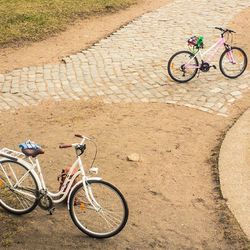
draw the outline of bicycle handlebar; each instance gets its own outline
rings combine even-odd
[[[79,134],[75,134],[75,138],[76,137],[86,140],[84,139],[89,140],[91,141],[91,139],[85,136]]]
[[[220,27],[215,27],[215,29],[217,29],[221,31],[223,33],[221,35],[223,36],[226,32],[233,33],[237,33],[235,31],[228,29],[224,29]]]
[[[83,136],[79,134],[75,134],[75,137],[82,138],[83,138]]]
[[[59,147],[60,149],[72,147],[72,144],[63,144],[59,145]]]
[[[80,144],[74,143],[76,144],[63,144],[59,145],[60,150],[61,149],[65,148],[74,147],[78,145],[83,145],[84,141],[86,140],[93,141],[89,138],[79,134],[75,134],[75,137],[81,138],[82,140]]]
[[[79,143],[71,144],[63,144],[63,143],[59,145],[60,150],[61,149],[73,147],[76,149],[76,153],[79,158],[82,155],[86,149],[86,144],[84,144],[85,140],[88,140],[94,144],[96,149],[94,157],[92,162],[91,167],[92,168],[97,155],[97,146],[94,140],[93,140],[89,138],[79,134],[75,134],[75,137],[81,138],[82,139],[80,145]]]

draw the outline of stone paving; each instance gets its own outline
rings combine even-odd
[[[148,13],[133,21],[110,36],[102,40],[86,50],[71,56],[64,58],[62,63],[55,65],[46,65],[39,67],[30,67],[15,70],[6,74],[0,75],[0,110],[4,110],[38,103],[42,100],[49,99],[59,100],[68,99],[82,99],[86,100],[100,95],[106,103],[133,102],[159,102],[177,104],[199,109],[208,112],[224,115],[228,115],[228,107],[246,91],[250,88],[250,77],[247,71],[236,80],[227,79],[220,73],[219,69],[200,74],[199,78],[195,78],[187,84],[178,84],[170,80],[166,70],[167,61],[174,52],[186,49],[186,40],[192,35],[204,34],[206,47],[210,47],[221,34],[212,27],[217,26],[225,27],[230,20],[240,11],[250,5],[249,0],[237,0],[233,1],[225,0],[193,0],[192,2],[183,0],[173,0],[172,2],[155,11]],[[216,60],[218,66],[218,56]]]

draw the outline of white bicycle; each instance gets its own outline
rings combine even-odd
[[[41,147],[36,144],[26,143],[27,147],[22,147],[22,153],[5,148],[0,150],[0,185],[0,206],[9,212],[18,215],[26,214],[34,210],[38,206],[48,211],[52,214],[54,210],[54,204],[62,202],[67,199],[67,206],[71,217],[75,225],[84,233],[95,238],[106,238],[111,237],[117,234],[123,229],[127,222],[129,212],[127,203],[121,192],[114,186],[98,177],[87,176],[80,156],[83,154],[86,149],[85,140],[93,141],[83,135],[74,135],[81,138],[81,142],[73,144],[58,146],[61,148],[66,148],[73,147],[76,152],[77,158],[70,169],[59,192],[53,193],[48,190],[45,183],[37,156],[44,153]],[[88,173],[96,174],[98,169],[93,167],[93,163]]]

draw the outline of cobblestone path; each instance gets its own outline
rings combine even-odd
[[[0,110],[8,109],[38,103],[42,100],[52,98],[56,100],[69,99],[82,99],[86,100],[92,97],[101,96],[105,102],[111,103],[128,102],[155,102],[172,103],[195,108],[205,111],[226,115],[228,111],[228,106],[242,96],[243,92],[250,88],[250,75],[246,72],[236,80],[226,79],[218,70],[211,69],[208,73],[201,73],[199,78],[195,78],[187,84],[178,84],[170,80],[166,67],[168,59],[176,51],[186,49],[186,40],[192,35],[204,34],[206,47],[211,46],[221,34],[212,27],[217,26],[224,26],[241,10],[250,6],[249,0],[237,0],[233,1],[225,0],[193,0],[192,2],[183,0],[172,0],[174,1],[155,11],[146,14],[117,31],[107,38],[100,41],[87,50],[64,59],[62,63],[55,65],[45,65],[41,67],[33,67],[18,69],[6,74],[0,75]]]

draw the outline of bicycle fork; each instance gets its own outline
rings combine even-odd
[[[84,190],[86,194],[86,196],[89,202],[92,206],[94,209],[95,210],[98,212],[101,210],[101,207],[94,197],[93,193],[90,186],[85,183],[88,181],[84,181],[83,184]]]
[[[233,56],[232,50],[230,48],[227,52],[227,57],[230,63],[235,64],[236,64],[236,62]]]
[[[87,183],[89,179],[90,181],[91,179],[86,176],[80,156],[78,156],[78,161],[80,168],[80,169],[82,176],[83,187],[86,195],[87,199],[93,208],[98,212],[101,210],[101,206],[98,203],[94,197],[93,193],[91,189],[90,184]]]

